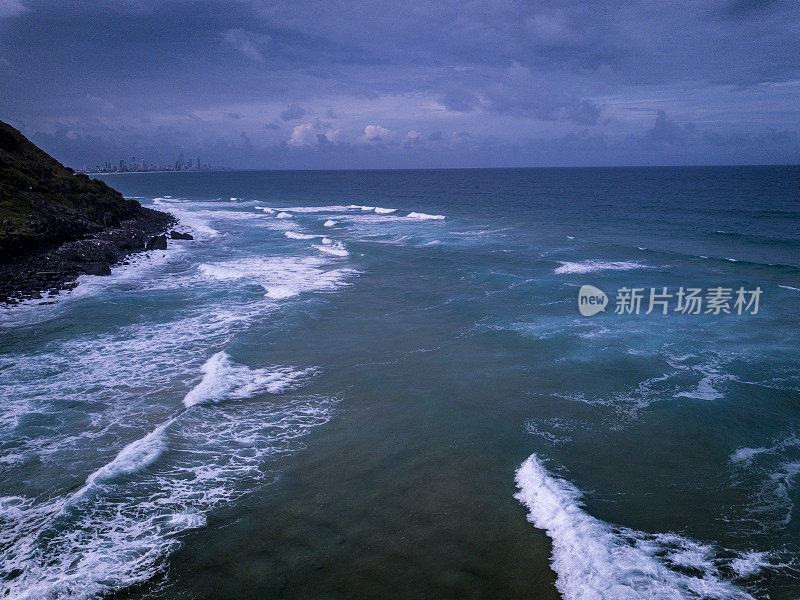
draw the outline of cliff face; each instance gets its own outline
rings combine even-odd
[[[0,305],[32,298],[42,298],[43,294],[56,295],[62,289],[74,287],[76,279],[82,274],[109,275],[112,267],[133,253],[167,248],[165,231],[176,222],[172,215],[143,207],[134,200],[129,200],[102,182],[74,172],[43,152],[12,127],[0,121]],[[189,234],[172,232],[173,239],[192,239]]]
[[[126,200],[120,193],[98,180],[93,180],[82,174],[74,174],[72,169],[65,167],[36,146],[10,125],[0,121],[0,260],[47,249],[107,228],[119,226],[122,221],[139,217],[144,210],[136,200]]]

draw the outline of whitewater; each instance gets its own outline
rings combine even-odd
[[[84,275],[75,289],[0,311],[0,597],[12,599],[192,598],[218,600],[264,597],[529,598],[575,600],[649,599],[794,600],[800,596],[800,438],[797,291],[800,287],[796,198],[800,174],[795,168],[726,168],[164,173],[108,175],[108,183],[146,205],[173,213],[194,240],[170,240],[167,249],[138,255],[106,277]],[[762,288],[759,314],[617,314],[611,309],[586,318],[577,309],[577,295],[584,284],[602,290],[613,304],[618,289]]]

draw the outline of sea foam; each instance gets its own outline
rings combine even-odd
[[[203,404],[220,402],[224,400],[235,400],[249,398],[263,393],[275,394],[295,388],[314,373],[317,369],[311,368],[299,370],[289,368],[277,367],[262,369],[253,369],[234,363],[224,350],[215,354],[202,366],[203,378],[184,398],[183,403],[187,407]]]
[[[280,257],[252,257],[214,263],[204,263],[198,266],[200,274],[207,278],[225,282],[238,281],[263,286],[268,297],[277,300],[292,297],[305,292],[330,291],[347,284],[347,278],[357,272],[353,269],[347,268],[330,269],[326,267],[330,261],[320,257],[312,256],[301,257],[284,256]]]
[[[516,471],[516,483],[520,491],[514,496],[529,509],[528,520],[545,531],[552,541],[551,564],[557,575],[556,587],[565,600],[683,600],[688,599],[753,600],[753,595],[724,578],[718,567],[724,562],[714,548],[675,534],[650,534],[625,528],[614,527],[589,515],[584,509],[580,491],[570,482],[551,475],[534,453]],[[739,568],[751,575],[761,569],[751,554],[735,556],[742,562],[728,565],[731,569]]]
[[[317,213],[344,212],[348,212],[348,207],[343,205],[328,205],[324,206],[294,206],[281,208],[277,210],[295,213],[306,213],[310,214]]]
[[[733,469],[740,473],[747,472],[746,481],[755,481],[755,485],[748,491],[751,498],[746,508],[749,518],[745,520],[757,522],[759,531],[776,527],[782,528],[792,521],[795,505],[793,494],[800,471],[800,439],[793,433],[785,437],[776,439],[769,446],[751,447],[741,447],[732,452],[729,457]]]
[[[349,253],[342,243],[333,241],[328,238],[322,238],[322,245],[314,245],[314,248],[324,253],[334,256],[341,257],[345,257],[349,255]]]
[[[152,464],[160,455],[165,447],[164,432],[175,419],[170,419],[169,421],[161,425],[146,436],[125,446],[113,460],[91,474],[86,480],[86,489],[97,482],[107,481],[119,476],[131,474]]]
[[[15,452],[3,452],[3,470],[14,477],[31,462],[70,466],[46,485],[46,494],[33,487],[30,495],[0,497],[0,597],[12,599],[90,599],[163,575],[168,554],[180,544],[178,533],[205,524],[208,512],[270,482],[279,470],[275,457],[302,449],[301,436],[329,420],[338,399],[300,394],[274,395],[294,390],[313,375],[314,369],[282,367],[248,369],[222,352],[209,357],[207,349],[227,347],[234,333],[271,310],[256,294],[222,293],[241,283],[263,285],[271,298],[287,298],[305,291],[334,291],[355,271],[331,268],[331,258],[323,256],[241,256],[224,244],[203,245],[203,237],[228,234],[227,225],[274,223],[255,211],[197,210],[194,201],[163,198],[159,206],[181,214],[201,232],[179,263],[142,278],[131,264],[121,306],[135,295],[152,289],[201,293],[190,296],[193,301],[177,306],[156,294],[140,305],[164,307],[97,324],[74,336],[60,336],[34,351],[24,350],[0,358],[0,385],[12,410],[0,414],[0,438]],[[38,423],[36,437],[19,427],[20,419]],[[120,279],[116,275],[96,280],[104,285]],[[195,378],[195,387],[187,390],[187,374]],[[120,296],[109,295],[115,305]]]
[[[163,572],[166,557],[181,544],[175,534],[205,525],[207,512],[228,503],[271,480],[263,465],[274,457],[302,448],[298,440],[314,427],[329,421],[336,400],[314,396],[282,398],[280,402],[227,403],[215,404],[212,410],[197,410],[198,405],[294,389],[313,370],[271,369],[251,369],[234,363],[224,351],[213,355],[203,367],[204,378],[186,397],[189,406],[145,436],[126,445],[111,461],[91,473],[82,488],[67,496],[41,501],[19,496],[0,498],[0,547],[4,547],[4,559],[0,567],[0,596],[17,600],[37,600],[44,598],[87,600],[149,580]]]
[[[293,231],[285,231],[284,235],[290,239],[303,240],[307,240],[324,237],[321,235],[306,234]]]
[[[360,213],[372,212],[379,214],[389,214],[395,212],[397,209],[375,206],[357,205],[336,205],[314,206],[297,206],[285,207],[277,210],[293,213],[351,213],[358,210]]]
[[[410,212],[406,217],[410,219],[423,220],[442,220],[446,218],[444,215],[440,215],[436,214],[437,215],[428,214],[420,212]]]
[[[561,266],[557,267],[554,271],[555,274],[584,274],[603,271],[626,271],[653,268],[634,261],[610,261],[594,259],[574,262],[568,261],[561,262]]]
[[[155,208],[169,213],[176,217],[182,225],[190,228],[195,238],[201,240],[215,238],[221,235],[219,231],[210,226],[208,218],[204,218],[208,211],[189,210],[183,206],[185,202],[173,199],[169,197],[164,197],[160,198],[154,198],[153,203]]]

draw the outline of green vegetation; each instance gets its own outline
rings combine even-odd
[[[64,166],[37,147],[10,125],[0,121],[0,259],[56,245],[110,227],[118,226],[121,221],[141,215],[142,207],[134,200],[126,200],[120,193],[98,180],[94,180],[83,174],[75,174],[73,170]]]

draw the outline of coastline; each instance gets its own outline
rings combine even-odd
[[[800,445],[795,434],[797,383],[795,292],[795,271],[784,269],[795,248],[785,229],[797,186],[790,180],[768,204],[749,200],[774,176],[708,173],[706,181],[642,170],[623,174],[602,188],[578,172],[438,173],[428,178],[369,172],[286,175],[246,172],[204,177],[121,177],[109,182],[125,197],[173,214],[198,241],[138,255],[108,277],[80,277],[76,290],[0,310],[3,340],[0,382],[5,392],[3,470],[9,551],[0,583],[8,598],[49,596],[137,598],[160,596],[211,598],[336,596],[418,598],[486,597],[560,599],[630,596],[751,600],[797,587],[797,577],[783,566],[796,563],[793,496]],[[579,314],[574,293],[588,281],[609,292],[623,285],[769,286],[762,316]],[[669,207],[597,241],[596,227],[629,220],[634,192],[661,184],[684,200],[680,213]],[[742,210],[759,211],[758,229],[739,233]],[[554,188],[570,203],[536,199]],[[700,259],[705,254],[735,256],[738,261]],[[709,451],[698,456],[698,434]]]
[[[123,264],[129,256],[149,250],[166,248],[167,238],[174,234],[170,229],[177,224],[177,219],[172,215],[141,206],[140,216],[122,221],[115,227],[110,227],[80,239],[68,241],[55,247],[43,247],[31,252],[16,256],[0,263],[0,306],[9,306],[28,299],[41,299],[43,293],[58,294],[61,290],[72,289],[77,285],[76,280],[81,274],[110,275],[112,267]]]
[[[166,249],[168,229],[178,221],[173,215],[143,207],[136,200],[124,198],[121,193],[97,179],[92,179],[65,166],[39,148],[13,127],[0,120],[0,305],[10,305],[26,299],[41,299],[44,291],[54,295],[63,289],[71,289],[80,274],[111,275],[111,266],[124,261],[130,254],[153,249]],[[190,239],[189,235],[172,232],[170,237]]]

